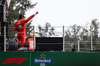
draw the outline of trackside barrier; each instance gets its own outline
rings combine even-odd
[[[100,66],[100,53],[88,52],[0,52],[0,66]]]
[[[95,35],[94,34],[93,32],[96,32],[89,29],[93,29],[89,26],[81,26],[81,28],[79,32],[78,31],[77,35],[73,32],[74,28],[73,30],[72,26],[53,26],[53,29],[48,29],[49,32],[44,32],[45,30],[45,26],[41,26],[43,31],[40,31],[38,27],[39,26],[31,26],[31,28],[29,27],[26,28],[26,37],[33,36],[35,40],[35,36],[38,37],[63,37],[63,51],[70,51],[72,49],[71,46],[72,43],[75,44],[76,49],[74,50],[79,51],[89,51],[96,50],[100,49],[100,42],[99,40],[100,32],[98,29],[98,33]],[[10,47],[8,47],[9,45],[8,44],[9,40],[14,39],[17,37],[17,34],[14,30],[14,23],[11,25],[13,25],[12,28],[9,24],[9,27],[0,27],[0,51],[9,51],[8,48]],[[87,37],[87,39],[84,38],[83,40],[82,32],[84,32],[83,29],[83,28],[87,30],[88,31],[86,35],[84,34],[85,37]],[[35,48],[36,50],[36,46],[35,42],[36,43],[34,39],[34,50]],[[2,31],[5,33],[1,33],[1,29],[2,28],[3,30]],[[92,40],[96,38],[94,36],[99,36],[95,39],[97,40]],[[29,28],[31,31],[31,32],[29,31],[28,33]],[[50,32],[52,33],[49,33]],[[77,37],[74,37],[75,36]]]

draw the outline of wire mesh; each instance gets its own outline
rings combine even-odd
[[[48,28],[44,26],[40,26],[42,27],[40,29],[39,26],[31,26],[31,29],[30,27],[26,27],[26,33],[25,31],[26,37],[27,38],[29,36],[33,36],[33,35],[37,37],[64,37],[64,46],[65,51],[70,51],[72,49],[71,44],[74,43],[76,48],[75,49],[77,52],[78,48],[78,41],[79,39],[80,51],[87,51],[91,50],[91,42],[92,40],[93,49],[94,50],[100,49],[100,40],[99,42],[100,38],[100,32],[99,28],[95,33],[95,31],[93,28],[92,30],[90,26],[64,26],[65,27],[63,28],[63,26],[54,26]],[[6,42],[7,45],[9,43],[7,42],[11,39],[16,39],[17,37],[17,31],[14,31],[14,27],[5,27],[7,28],[6,39],[7,37]],[[0,31],[0,36],[4,36],[3,33],[2,35]],[[3,45],[1,42],[0,45]],[[4,28],[2,27],[0,27],[0,28]],[[63,29],[64,29],[64,31],[63,33]],[[62,35],[64,34],[64,36]],[[91,38],[92,36],[92,39]]]

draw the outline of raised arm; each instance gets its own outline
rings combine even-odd
[[[37,14],[38,14],[38,10],[37,12],[29,17],[25,20],[26,23],[30,20]]]

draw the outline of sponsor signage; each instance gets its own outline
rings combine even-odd
[[[12,52],[8,51],[10,52],[6,51],[8,52],[2,52],[1,50],[0,55],[0,66],[31,66],[31,65],[30,55],[31,53],[20,51],[22,52],[16,52],[18,51],[14,52],[15,51]]]
[[[45,66],[46,64],[44,63],[48,63],[48,64],[52,63],[52,59],[50,58],[46,58],[44,54],[40,55],[42,57],[40,58],[34,58],[34,63],[40,63],[40,66]]]
[[[100,53],[88,52],[0,52],[0,66],[100,66]]]
[[[8,58],[4,60],[1,64],[8,64],[12,63],[21,64],[27,59],[25,58]]]
[[[52,61],[52,59],[47,58],[49,59],[41,59],[35,58],[34,61],[34,63],[51,63]]]

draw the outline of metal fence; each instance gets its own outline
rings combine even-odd
[[[29,28],[31,31],[28,36],[27,33],[28,35],[28,31],[26,31],[26,37],[28,37],[30,35],[30,36],[45,37],[63,37],[63,51],[70,51],[72,48],[72,44],[76,45],[75,46],[75,50],[78,51],[87,51],[100,49],[100,43],[99,39],[100,33],[99,34],[100,31],[98,30],[97,29],[98,33],[96,34],[95,35],[90,26],[80,26],[82,27],[78,26],[77,27],[67,26],[52,26],[52,28],[48,28],[47,30],[47,28],[43,26],[40,28],[36,26],[32,26],[32,28],[28,27],[25,29]],[[16,33],[13,29],[15,28],[11,27],[7,28],[9,27],[5,27],[4,30],[4,34],[5,36],[4,37],[5,42],[3,43],[7,44],[7,40],[5,38],[7,36],[9,36],[9,39],[15,39],[17,35],[17,31]],[[6,28],[10,29],[8,30],[8,35],[7,33],[6,35]],[[93,40],[94,38],[98,39],[94,41]],[[14,31],[9,31],[10,30],[12,29]],[[98,37],[95,37],[96,36]]]

